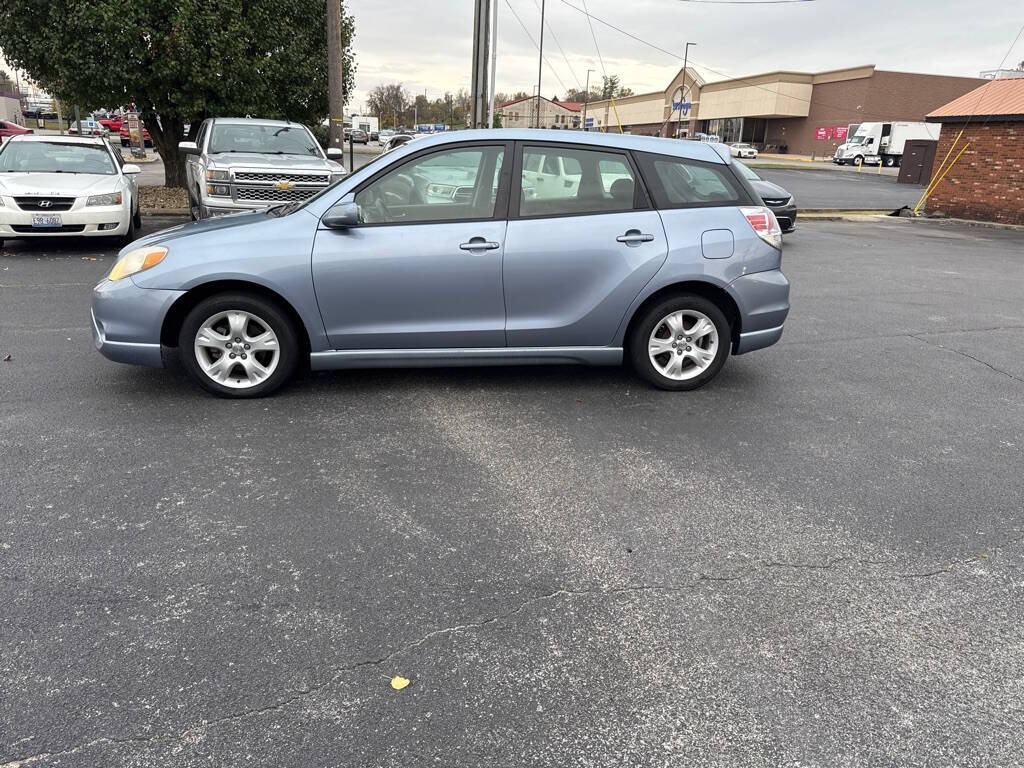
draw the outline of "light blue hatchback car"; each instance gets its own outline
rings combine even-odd
[[[642,378],[665,390],[692,390],[717,375],[727,358],[778,342],[789,307],[789,285],[781,270],[781,234],[777,221],[731,162],[726,147],[649,137],[540,130],[460,131],[419,140],[380,157],[313,198],[257,213],[238,214],[168,229],[130,244],[93,294],[92,321],[95,345],[108,359],[160,367],[170,349],[203,388],[222,397],[250,397],[272,393],[307,363],[313,370],[372,367],[571,363],[618,366],[627,358]]]

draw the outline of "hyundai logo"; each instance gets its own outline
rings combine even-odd
[[[43,208],[48,208],[52,206],[52,201],[45,199],[38,201],[38,207]]]

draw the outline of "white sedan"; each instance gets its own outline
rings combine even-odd
[[[730,154],[734,157],[745,158],[756,158],[758,154],[757,150],[748,143],[734,143],[729,145]]]
[[[142,171],[137,165],[125,164],[105,138],[38,135],[13,136],[0,147],[0,246],[4,239],[52,237],[120,237],[125,243],[135,240],[140,221],[137,175]]]

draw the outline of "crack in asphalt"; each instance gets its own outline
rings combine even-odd
[[[42,752],[17,758],[0,764],[0,768],[24,768],[38,762],[72,755],[95,746],[129,744],[150,744],[165,741],[181,742],[220,725],[280,711],[305,698],[330,687],[347,674],[366,667],[379,666],[436,638],[486,627],[516,616],[537,604],[563,597],[569,598],[598,595],[633,594],[656,592],[671,594],[692,591],[704,582],[731,582],[749,578],[761,570],[772,568],[786,568],[806,570],[832,570],[842,563],[876,566],[893,564],[893,562],[839,557],[819,563],[807,562],[763,561],[736,575],[695,574],[694,580],[686,584],[646,584],[569,589],[561,588],[532,597],[513,609],[479,621],[453,625],[433,630],[380,657],[332,668],[330,676],[321,683],[293,690],[292,695],[273,703],[199,722],[176,734],[159,734],[151,736],[99,737],[83,744],[52,752]],[[941,568],[932,571],[895,574],[897,579],[919,579],[951,574],[957,566],[982,561],[990,556],[985,552],[972,557],[956,560]],[[988,552],[1000,551],[1024,541],[1024,534],[988,548]]]
[[[961,356],[981,364],[993,371],[997,373],[1019,382],[1024,383],[1024,378],[1021,378],[1011,373],[996,367],[986,361],[955,348],[946,346],[940,343],[926,339],[919,335],[912,334],[908,334],[909,336],[932,346],[935,346],[945,350],[953,352]]]

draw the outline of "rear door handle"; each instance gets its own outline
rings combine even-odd
[[[644,242],[649,242],[654,240],[654,235],[640,232],[637,230],[628,230],[625,234],[621,235],[616,238],[617,242],[629,245],[637,245]]]
[[[465,251],[490,250],[494,250],[501,247],[500,243],[491,241],[487,241],[481,237],[476,237],[467,242],[460,244],[459,248]]]

